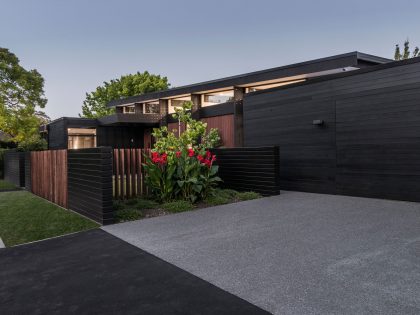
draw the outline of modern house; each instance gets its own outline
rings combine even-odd
[[[168,125],[170,129],[178,129],[178,123],[171,118],[171,113],[187,99],[194,104],[193,113],[197,118],[207,122],[209,128],[218,128],[225,147],[250,147],[279,146],[280,189],[406,200],[420,201],[420,58],[396,61],[356,52],[341,55],[220,79],[112,101],[109,105],[116,108],[116,114],[96,120],[63,118],[49,124],[45,129],[50,148],[74,148],[94,146],[133,147],[150,147],[152,140],[150,134],[151,128],[161,125]]]
[[[207,122],[209,128],[218,128],[221,134],[222,145],[226,147],[243,146],[243,97],[256,92],[309,81],[319,77],[361,69],[388,62],[388,59],[357,52],[350,53],[279,67],[200,83],[112,101],[108,105],[116,108],[116,113],[112,115],[98,119],[73,118],[65,117],[53,121],[42,128],[42,132],[48,141],[50,149],[79,148],[85,148],[99,146],[110,146],[116,148],[143,147],[150,147],[152,142],[151,135],[152,128],[167,124],[170,129],[178,129],[178,123],[174,121],[171,116],[176,106],[180,106],[185,101],[192,101],[194,105],[194,116]]]

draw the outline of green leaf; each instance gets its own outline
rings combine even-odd
[[[203,187],[202,185],[194,185],[193,188],[193,190],[197,192],[198,193],[200,193],[202,191]]]
[[[217,165],[212,165],[210,172],[210,176],[211,176],[215,175],[218,171],[219,170],[219,166]]]
[[[186,181],[180,180],[177,181],[179,187],[183,188],[182,187],[184,186],[185,182]]]

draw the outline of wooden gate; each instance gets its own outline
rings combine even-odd
[[[68,206],[68,196],[67,165],[67,150],[50,150],[46,151],[31,152],[31,187],[32,193],[48,200],[65,208]]]
[[[150,155],[150,149],[113,149],[113,192],[114,198],[122,199],[135,197],[148,194],[145,185],[142,163],[144,163],[144,154]]]

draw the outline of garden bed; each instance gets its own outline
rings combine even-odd
[[[196,204],[193,204],[187,201],[182,200],[178,200],[164,203],[160,203],[152,199],[142,198],[137,198],[125,200],[118,200],[114,201],[114,207],[116,222],[123,222],[149,218],[187,211],[219,205],[254,199],[261,198],[260,194],[253,192],[240,192],[229,189],[217,189],[213,195]]]

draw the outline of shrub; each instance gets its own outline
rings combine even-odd
[[[128,206],[131,206],[136,205],[137,201],[137,199],[131,198],[133,199],[128,199],[124,201],[124,204]]]
[[[163,204],[162,207],[165,210],[169,212],[174,213],[182,212],[191,210],[194,208],[193,204],[187,201],[183,200],[178,200],[176,201],[168,202]]]
[[[48,149],[48,145],[46,140],[41,138],[38,136],[33,136],[18,143],[18,151],[39,151],[46,150]]]
[[[213,196],[208,196],[204,201],[206,204],[215,206],[218,205],[226,204],[230,202],[231,200],[231,198],[227,198],[226,196],[216,195],[211,195]]]
[[[205,199],[214,188],[221,180],[217,175],[218,170],[218,166],[213,164],[216,158],[209,150],[221,140],[216,129],[212,129],[207,133],[207,124],[193,119],[190,112],[192,103],[187,101],[181,109],[176,109],[175,118],[187,126],[186,130],[177,137],[173,131],[168,131],[167,127],[162,127],[158,129],[154,129],[153,135],[156,140],[151,156],[145,156],[146,163],[143,165],[146,172],[146,183],[151,189],[153,194],[161,201],[167,201],[175,199],[180,199],[194,203],[200,199]]]
[[[236,196],[238,200],[244,201],[248,200],[257,199],[262,197],[261,194],[254,192],[251,191],[247,192],[238,192]]]
[[[215,189],[213,193],[210,195],[204,200],[206,204],[211,205],[217,205],[226,204],[235,201],[241,201],[250,200],[254,199],[261,198],[261,195],[255,192],[239,192],[235,190],[229,189]]]
[[[136,209],[142,210],[143,209],[154,209],[158,207],[159,205],[156,201],[148,199],[144,199],[139,198],[137,201],[136,206],[135,204]]]
[[[114,200],[113,203],[113,207],[114,211],[121,210],[125,208],[124,203],[122,201],[118,200]]]
[[[124,209],[116,211],[115,212],[115,218],[117,222],[131,221],[140,219],[144,216],[143,215],[139,210],[131,209]]]

